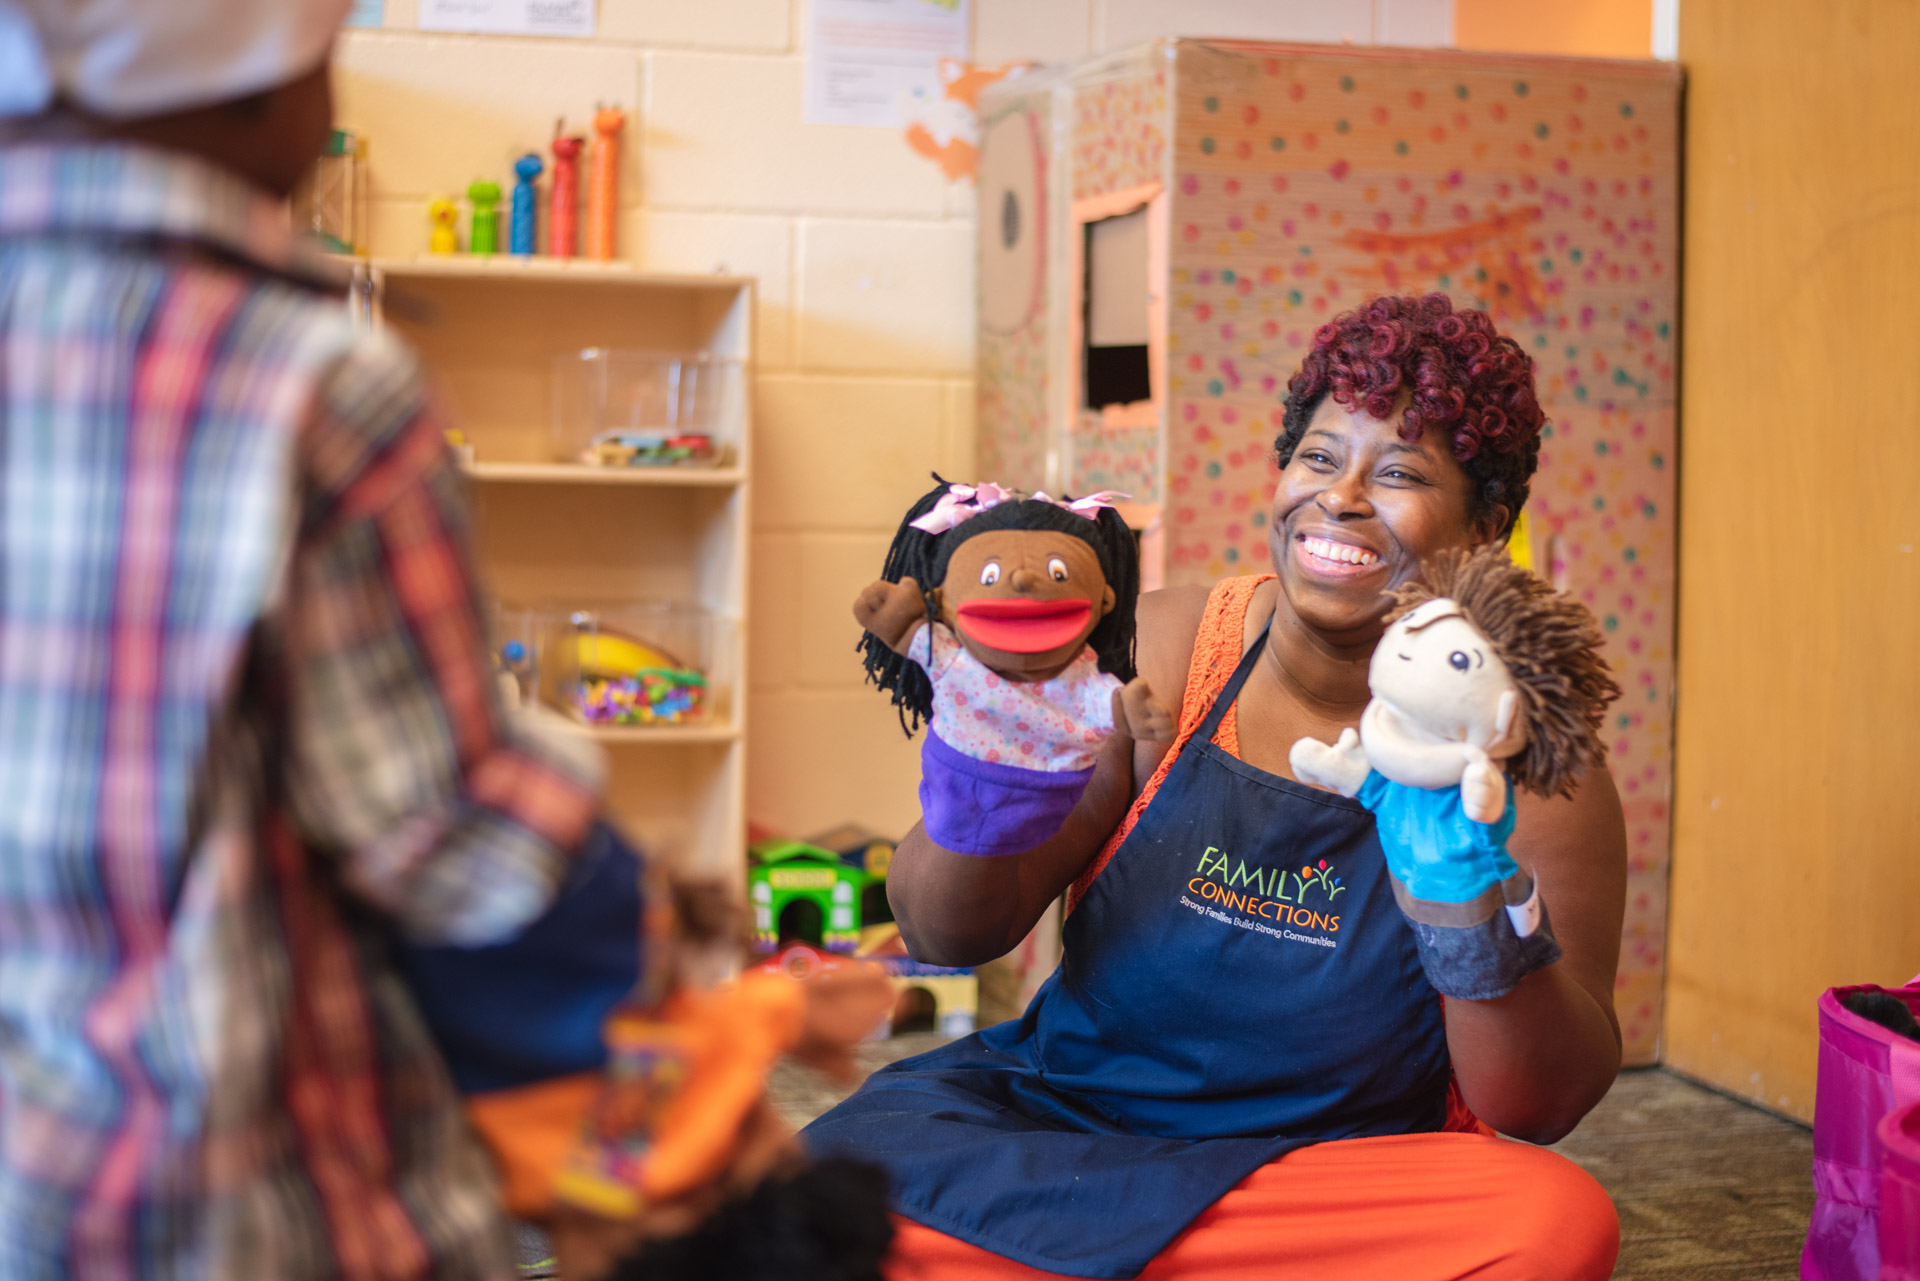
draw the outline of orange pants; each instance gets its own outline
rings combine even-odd
[[[1326,1142],[1296,1151],[1254,1172],[1200,1216],[1139,1274],[1140,1281],[1354,1281],[1435,1281],[1469,1277],[1485,1281],[1601,1281],[1610,1276],[1619,1249],[1619,1224],[1613,1205],[1601,1187],[1579,1167],[1553,1152],[1479,1133],[1430,1133]],[[894,1281],[1039,1281],[1060,1276],[1015,1262],[897,1216],[897,1237],[887,1274]]]

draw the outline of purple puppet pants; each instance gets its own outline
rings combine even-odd
[[[996,856],[1024,852],[1054,835],[1078,802],[1094,770],[1051,772],[1021,768],[970,757],[949,746],[930,729],[923,743],[920,795],[925,832],[937,845],[957,853],[981,856]]]

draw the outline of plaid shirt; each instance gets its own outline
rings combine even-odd
[[[510,1278],[512,1254],[489,1163],[464,1126],[458,1097],[387,957],[396,927],[413,939],[476,943],[507,937],[544,909],[594,811],[601,762],[591,745],[556,727],[502,719],[467,560],[461,487],[414,361],[393,342],[353,331],[343,306],[304,276],[278,207],[234,178],[186,159],[131,147],[0,147],[0,1278]]]

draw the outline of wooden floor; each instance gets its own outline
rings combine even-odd
[[[1654,1068],[1625,1072],[1605,1099],[1557,1149],[1590,1171],[1614,1199],[1622,1223],[1622,1248],[1615,1281],[1791,1281],[1798,1276],[1798,1257],[1812,1205],[1809,1131]],[[803,1069],[784,1065],[775,1075],[774,1102],[791,1123],[802,1125],[851,1091]],[[862,1068],[868,1071],[894,1059],[939,1045],[943,1038],[923,1034],[862,1046]]]
[[[1812,1205],[1810,1132],[1800,1126],[1705,1089],[1657,1068],[1624,1072],[1606,1098],[1557,1149],[1586,1168],[1611,1194],[1621,1218],[1622,1248],[1615,1281],[1794,1281]]]

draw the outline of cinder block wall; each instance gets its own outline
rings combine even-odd
[[[620,252],[649,270],[746,273],[759,279],[748,816],[792,835],[853,819],[895,836],[917,819],[917,745],[906,742],[883,696],[862,687],[849,602],[879,568],[892,530],[932,469],[967,478],[973,469],[973,189],[947,182],[893,131],[802,124],[805,0],[599,0],[598,36],[590,42],[442,36],[417,32],[414,0],[388,0],[385,27],[343,37],[336,80],[342,124],[370,136],[375,254],[424,253],[427,201],[486,176],[508,187],[513,158],[546,145],[558,116],[583,130],[596,101],[629,107]],[[1065,61],[1163,35],[1206,35],[1333,42],[1447,45],[1453,32],[1453,0],[974,0],[975,61]]]

